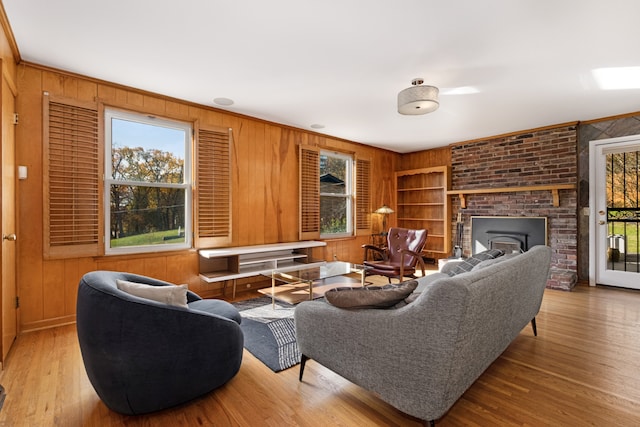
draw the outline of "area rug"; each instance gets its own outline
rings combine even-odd
[[[280,296],[276,293],[275,310],[272,305],[271,286],[264,290],[270,295],[268,296],[232,303],[240,312],[242,319],[241,328],[244,334],[244,347],[273,371],[278,372],[296,365],[300,362],[300,352],[297,345],[293,314],[297,303],[308,299],[308,290],[301,294],[302,298],[296,299],[294,305],[292,300],[285,301],[276,299]],[[314,300],[323,299],[324,294],[327,290],[343,286],[360,286],[360,279],[342,276],[336,276],[322,281],[314,285]]]
[[[296,365],[300,362],[300,354],[297,344],[293,316],[295,305],[277,301],[273,310],[271,297],[262,297],[254,299],[237,302],[233,304],[240,312],[242,319],[241,328],[244,334],[244,345],[247,350],[272,370],[278,372]]]

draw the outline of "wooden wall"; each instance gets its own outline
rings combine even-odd
[[[430,167],[451,165],[451,150],[449,146],[442,147],[410,153],[403,155],[398,163],[397,171],[409,170]]]
[[[71,74],[23,63],[18,68],[18,110],[21,118],[17,133],[17,163],[28,167],[28,179],[19,181],[18,190],[20,217],[18,255],[18,293],[20,297],[20,330],[26,331],[75,321],[75,301],[78,281],[85,272],[98,269],[119,270],[148,275],[176,283],[187,283],[192,290],[204,296],[220,295],[221,284],[203,284],[198,277],[198,256],[196,251],[189,251],[129,256],[90,257],[61,260],[43,260],[42,101],[43,92],[80,100],[100,100],[107,105],[182,120],[198,120],[204,124],[233,128],[234,141],[232,160],[233,190],[233,246],[298,241],[298,173],[297,146],[303,143],[346,152],[370,159],[372,163],[371,199],[375,206],[381,199],[382,183],[392,180],[400,154],[222,111]],[[313,255],[329,260],[362,261],[361,245],[368,242],[369,236],[329,241],[326,249]],[[239,289],[255,286],[249,279],[239,285]]]

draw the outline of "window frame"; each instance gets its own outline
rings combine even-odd
[[[344,185],[345,183],[345,194],[327,193],[319,192],[319,204],[320,212],[322,212],[322,201],[323,197],[337,197],[346,199],[346,212],[347,228],[346,232],[338,233],[323,233],[320,226],[320,239],[333,239],[351,237],[355,235],[354,218],[354,194],[355,190],[353,177],[354,173],[354,155],[324,149],[320,149],[320,159],[324,156],[345,160],[346,167]],[[319,167],[319,176],[321,176],[320,171],[320,164]]]
[[[175,120],[167,118],[109,107],[105,107],[104,112],[104,162],[103,207],[102,212],[104,216],[104,255],[135,254],[140,253],[161,252],[190,249],[193,247],[193,214],[194,208],[192,187],[193,183],[193,176],[194,158],[192,154],[194,127],[192,122]],[[184,242],[138,246],[116,247],[111,247],[110,229],[111,225],[111,185],[129,185],[142,187],[180,189],[185,192],[184,233],[185,238]],[[185,130],[184,155],[184,178],[182,183],[158,183],[112,179],[112,119],[125,120],[143,124]]]

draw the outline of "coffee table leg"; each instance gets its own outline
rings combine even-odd
[[[275,281],[276,281],[274,276],[272,273],[272,309],[275,310]]]
[[[313,300],[313,281],[311,280],[310,279],[308,283],[309,291],[309,299],[310,301]]]

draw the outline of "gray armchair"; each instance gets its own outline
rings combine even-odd
[[[96,271],[84,275],[79,284],[77,303],[77,331],[83,360],[88,377],[101,400],[112,410],[129,415],[148,413],[181,404],[216,389],[234,377],[241,365],[243,350],[243,339],[238,311],[230,304],[221,300],[204,300],[194,293],[187,292],[187,309],[131,295],[118,289],[116,279],[158,286],[173,286],[168,283],[147,277],[125,273],[106,271]]]

